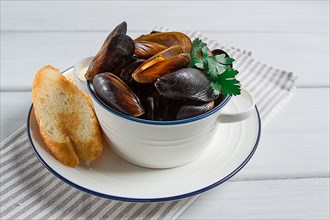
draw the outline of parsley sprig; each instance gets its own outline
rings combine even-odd
[[[216,93],[220,93],[225,96],[230,95],[239,95],[241,91],[240,87],[240,83],[235,77],[238,73],[238,71],[231,68],[231,65],[234,61],[234,59],[226,56],[225,54],[215,55],[210,55],[209,50],[206,43],[202,42],[202,39],[196,38],[193,42],[192,46],[193,46],[191,54],[191,60],[190,67],[195,67],[202,70],[208,77],[211,80],[210,87],[213,88]]]

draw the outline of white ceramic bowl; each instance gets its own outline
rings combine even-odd
[[[247,118],[254,112],[255,106],[254,100],[251,94],[246,89],[242,88],[242,95],[249,103],[247,109],[237,113],[224,113],[223,110],[232,97],[228,96],[223,100],[223,102],[210,111],[195,117],[187,119],[172,121],[154,121],[137,118],[123,114],[105,105],[95,94],[91,83],[87,83],[87,87],[91,95],[95,111],[106,140],[111,146],[113,151],[121,157],[126,160],[137,165],[150,168],[169,168],[183,165],[193,161],[201,156],[207,149],[213,139],[218,123],[229,123],[241,121]]]

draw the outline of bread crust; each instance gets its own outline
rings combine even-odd
[[[90,161],[94,160],[100,156],[103,148],[102,133],[93,109],[86,95],[76,86],[64,77],[57,68],[48,65],[40,69],[36,74],[32,88],[32,101],[34,106],[34,110],[42,139],[49,150],[56,159],[63,164],[71,167],[75,167],[79,164],[81,160],[86,161]]]

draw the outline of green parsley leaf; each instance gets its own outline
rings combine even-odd
[[[238,71],[231,68],[227,68],[222,74],[218,75],[217,83],[221,86],[221,93],[226,96],[227,95],[239,95],[241,91],[240,88],[240,83],[235,77],[238,73]]]
[[[217,93],[215,94],[219,94],[221,89],[220,84],[219,84],[215,82],[211,82],[210,85],[210,87]]]
[[[195,66],[198,68],[203,69],[204,67],[204,63],[195,63]]]
[[[206,43],[202,42],[202,39],[196,38],[192,43],[191,62],[189,67],[195,67],[201,69],[205,74],[211,81],[209,86],[217,93],[221,93],[226,96],[227,95],[239,95],[241,91],[240,90],[240,83],[235,77],[238,73],[238,71],[231,68],[231,65],[234,61],[234,59],[226,56],[225,54],[215,55],[209,55],[209,50]]]
[[[209,58],[210,57],[209,54],[209,50],[206,46],[206,44],[202,49],[202,57],[205,58]]]
[[[210,58],[205,59],[205,61],[207,64],[207,69],[205,70],[205,74],[209,77],[211,81],[216,81],[218,77],[218,75],[224,72],[226,68],[227,67],[218,65],[218,61],[213,57],[208,57]]]
[[[203,59],[195,54],[191,54],[191,62],[189,67],[193,67],[195,66],[201,69],[205,68],[204,67],[204,63]]]
[[[207,45],[206,43],[203,43],[201,39],[197,38],[192,42],[192,48],[193,46],[192,50],[192,54],[196,54],[201,51],[203,47]]]
[[[235,60],[233,58],[229,57],[225,57],[225,54],[220,54],[222,55],[215,55],[216,60],[220,63],[224,65],[228,65],[232,64]]]

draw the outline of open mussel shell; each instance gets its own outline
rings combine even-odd
[[[138,59],[134,60],[123,69],[120,74],[120,77],[125,83],[130,84],[134,83],[134,79],[132,78],[132,74],[140,65],[146,61],[145,59]]]
[[[107,72],[108,73],[101,73],[95,76],[92,82],[94,90],[96,94],[105,104],[114,109],[128,115],[138,117],[144,114],[144,110],[141,104],[139,99],[136,95],[120,78],[115,75],[111,73]]]
[[[177,55],[169,59],[166,59],[153,65],[149,68],[141,72],[132,75],[134,79],[135,80],[140,83],[154,83],[157,79],[157,78],[177,70],[179,69],[188,67],[190,62],[190,55],[186,53],[182,53],[182,54]]]
[[[177,70],[179,69],[188,67],[190,63],[190,55],[186,53],[182,53],[181,47],[177,46],[173,46],[152,57],[146,61],[141,65],[133,72],[132,76],[134,80],[140,83],[154,83],[157,78]]]
[[[154,42],[146,41],[135,41],[135,54],[137,57],[147,59],[159,53],[168,48],[168,47]]]
[[[159,58],[167,59],[179,54],[183,53],[183,51],[181,47],[176,45],[171,47],[170,47],[164,50],[157,54],[156,54],[152,57],[147,60],[149,61],[154,60],[158,60],[156,59]]]
[[[196,104],[184,105],[179,108],[176,118],[178,120],[185,119],[189,118],[194,117],[207,112],[214,108],[214,101],[212,101],[212,102],[200,104]]]
[[[182,49],[184,53],[190,53],[192,49],[192,43],[189,37],[184,34],[180,32],[161,32],[159,33],[154,33],[146,35],[143,35],[134,40],[137,41],[149,41],[153,42],[170,47],[176,45],[180,46]]]
[[[156,82],[155,81],[155,86],[160,95],[171,99],[188,100],[193,100],[197,101],[210,102],[216,99],[218,96],[209,85],[210,85],[210,81],[204,73],[200,70],[192,68],[183,68],[185,69],[180,69],[174,72],[170,73],[158,78]]]
[[[120,34],[113,37],[107,44],[102,47],[102,51],[95,56],[91,62],[85,75],[86,80],[91,80],[97,74],[104,72],[110,72],[116,74],[120,72],[125,64],[130,61],[134,53],[135,49],[135,45],[133,40],[129,36]]]

